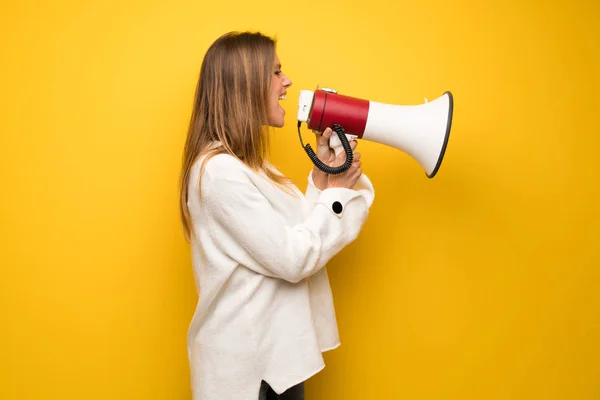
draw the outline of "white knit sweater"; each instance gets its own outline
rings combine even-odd
[[[233,157],[222,154],[208,160],[201,182],[201,202],[198,187],[200,159],[191,170],[188,204],[193,223],[192,257],[199,300],[188,332],[188,350],[193,400],[257,400],[261,381],[266,380],[278,394],[324,369],[323,353],[340,345],[333,301],[325,265],[333,256],[358,237],[374,198],[374,191],[370,180],[363,174],[354,189],[330,188],[321,191],[315,187],[310,174],[305,195],[294,186],[295,196],[288,194],[268,181],[264,175],[255,173]]]

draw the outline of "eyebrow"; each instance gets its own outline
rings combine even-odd
[[[281,69],[282,65],[281,67],[281,64],[277,64],[274,66],[278,68],[276,69]]]

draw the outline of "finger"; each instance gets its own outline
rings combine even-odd
[[[352,140],[351,142],[350,140],[350,146],[353,151],[356,147],[357,147],[358,143],[356,140]]]
[[[361,157],[361,153],[360,152],[356,152],[355,154],[354,152],[353,159],[354,161],[358,161]]]
[[[338,155],[336,157],[336,162],[346,163],[346,155],[345,151],[340,151]],[[352,158],[354,162],[354,154],[352,154]]]
[[[331,137],[332,132],[330,128],[328,128],[319,135],[318,136],[318,145],[321,147],[329,147],[329,140]]]
[[[315,134],[317,144],[320,145],[322,144],[323,136],[323,132],[316,130],[311,131]]]

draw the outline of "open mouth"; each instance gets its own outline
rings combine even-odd
[[[279,102],[283,100],[286,100],[286,92],[285,92],[278,97],[278,102],[277,104],[278,108],[283,115],[285,115],[285,110]]]

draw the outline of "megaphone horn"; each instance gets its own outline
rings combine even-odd
[[[301,90],[298,105],[298,132],[302,143],[300,131],[301,124],[305,122],[311,130],[321,132],[330,126],[338,136],[333,135],[330,140],[330,145],[335,151],[337,156],[343,150],[346,154],[346,163],[337,167],[330,167],[320,161],[308,143],[303,147],[315,165],[323,171],[332,174],[339,174],[348,169],[352,162],[352,151],[348,141],[357,138],[375,142],[401,150],[417,161],[425,171],[428,178],[433,178],[439,170],[445,154],[449,139],[453,114],[453,95],[448,91],[433,101],[417,105],[397,105],[381,103],[339,94],[335,90],[324,88],[313,91]]]

